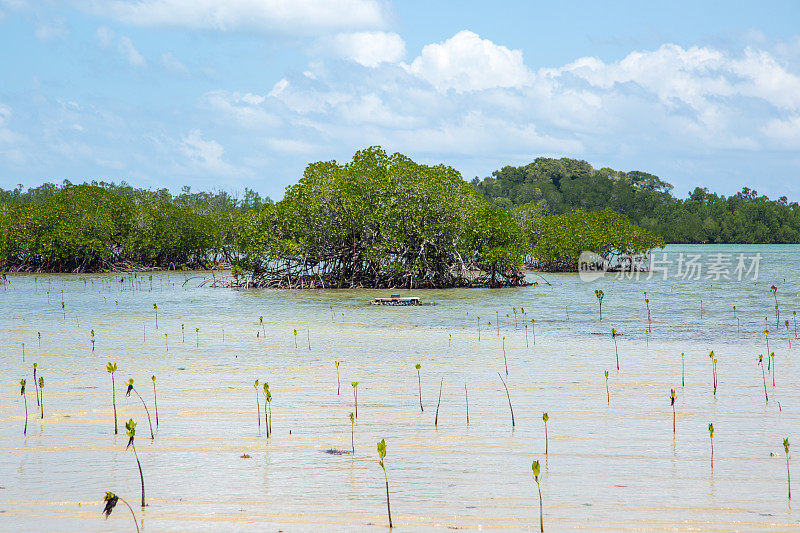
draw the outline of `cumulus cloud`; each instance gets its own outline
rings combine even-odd
[[[97,28],[95,35],[101,47],[106,48],[110,47],[113,43],[115,38],[115,33],[109,28],[105,26],[101,26]]]
[[[146,65],[146,60],[135,47],[131,39],[125,36],[121,36],[118,41],[118,50],[129,63],[135,66],[141,67]]]
[[[341,33],[331,37],[321,39],[317,44],[317,50],[334,56],[353,61],[367,67],[375,68],[382,63],[396,63],[405,58],[405,42],[398,34],[378,31],[368,32]]]
[[[223,31],[238,30],[249,30],[273,32],[310,33],[354,29],[375,29],[385,26],[387,15],[384,3],[379,0],[341,0],[334,2],[323,0],[206,0],[82,0],[83,7],[96,15],[105,16],[130,24],[149,27],[183,27],[193,29],[207,29]]]
[[[37,24],[34,34],[37,39],[44,42],[60,39],[64,39],[68,36],[69,32],[65,23],[63,20],[53,21],[46,24]]]
[[[473,91],[501,87],[519,87],[531,81],[532,74],[524,64],[522,50],[511,50],[506,47],[481,38],[472,31],[463,30],[444,42],[429,44],[422,49],[420,56],[414,59],[409,67],[410,72],[427,81],[442,92],[452,88],[457,92]]]
[[[170,52],[162,54],[161,59],[161,63],[163,67],[172,72],[177,74],[186,75],[189,73],[189,69],[173,54]]]
[[[201,171],[214,175],[230,175],[236,171],[235,167],[223,160],[223,155],[225,151],[221,144],[214,140],[206,140],[202,138],[202,132],[196,129],[190,131],[187,135],[183,136],[178,146],[179,152],[189,160],[189,166]]]

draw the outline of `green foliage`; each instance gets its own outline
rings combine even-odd
[[[377,443],[377,449],[379,456],[379,464],[385,472],[384,458],[386,457],[386,446],[385,439],[383,439]]]
[[[538,460],[534,460],[532,463],[532,468],[533,474],[538,484],[538,478],[540,474],[540,464]]]
[[[452,168],[444,165],[428,166],[419,164],[400,154],[389,155],[377,146],[356,153],[350,163],[341,165],[334,161],[308,164],[299,183],[288,188],[284,200],[242,217],[237,228],[238,245],[242,252],[241,266],[250,272],[253,282],[265,286],[388,287],[442,287],[485,284],[495,286],[519,284],[523,279],[520,269],[527,244],[524,234],[507,211],[494,209]]]
[[[157,267],[202,266],[222,259],[232,261],[235,221],[246,209],[260,208],[264,203],[256,193],[246,189],[246,202],[241,202],[224,192],[190,194],[186,187],[183,194],[174,197],[166,190],[150,191],[109,183],[74,185],[66,181],[62,186],[47,184],[23,193],[21,188],[10,191],[0,190],[0,267],[17,270],[71,271],[102,271],[121,263],[132,263]]]
[[[115,363],[108,362],[106,366],[106,369],[108,373],[112,373],[112,374],[117,371],[117,364]]]
[[[664,247],[664,239],[652,232],[632,224],[628,218],[608,208],[602,210],[589,212],[580,210],[558,215],[544,217],[539,224],[538,242],[532,249],[533,262],[542,270],[569,271],[577,270],[579,255],[585,251],[594,252],[613,264],[627,256],[631,256],[648,253],[652,248]]]
[[[519,167],[504,167],[483,180],[475,179],[472,183],[493,207],[510,209],[529,204],[545,212],[561,214],[578,209],[593,211],[609,208],[630,218],[636,225],[663,236],[666,242],[692,243],[800,243],[800,204],[788,202],[786,196],[773,201],[748,188],[728,197],[711,193],[705,188],[696,188],[684,200],[672,196],[672,186],[653,175],[641,171],[621,172],[606,168],[594,169],[587,162],[570,159],[537,158],[533,163]]]

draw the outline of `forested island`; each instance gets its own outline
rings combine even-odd
[[[276,203],[247,188],[241,199],[225,192],[192,192],[187,186],[176,196],[165,189],[147,190],[107,182],[47,184],[31,189],[0,190],[0,269],[14,271],[43,272],[89,272],[146,269],[200,269],[231,266],[235,285],[296,288],[513,286],[525,283],[524,266],[547,271],[575,271],[581,251],[592,251],[612,262],[622,257],[644,254],[669,242],[800,242],[800,207],[782,198],[774,202],[747,189],[727,199],[697,188],[686,200],[673,197],[671,185],[648,173],[596,170],[583,160],[539,158],[525,167],[505,167],[482,180],[465,181],[457,171],[446,165],[427,166],[374,147],[357,152],[346,165],[333,161],[310,163],[298,183],[287,188],[284,198]]]

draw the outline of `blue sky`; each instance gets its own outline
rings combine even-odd
[[[504,166],[526,164],[538,156],[575,157],[599,167],[653,172],[673,184],[679,197],[698,185],[729,195],[747,186],[774,197],[800,197],[800,2],[671,2],[657,7],[645,2],[443,2],[360,0],[325,2],[318,0],[0,0],[0,187],[37,185],[45,181],[125,180],[137,186],[239,190],[249,187],[278,199],[301,175],[306,163],[319,160],[348,160],[357,149],[377,144],[422,162],[451,164],[470,180]]]

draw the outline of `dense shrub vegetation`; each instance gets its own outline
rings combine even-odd
[[[236,221],[241,212],[260,208],[263,202],[258,194],[248,190],[242,203],[225,193],[192,193],[185,187],[181,195],[174,196],[165,190],[150,191],[106,183],[75,185],[66,182],[60,186],[49,184],[23,192],[21,187],[11,191],[0,190],[0,263],[4,269],[28,271],[81,272],[132,268],[136,267],[181,268],[207,267],[218,261],[230,262],[235,259],[234,241]]]
[[[786,196],[773,201],[748,188],[730,197],[720,196],[698,187],[685,199],[678,199],[672,195],[673,186],[653,175],[638,171],[622,172],[606,168],[596,170],[586,162],[572,159],[537,158],[533,163],[518,167],[505,167],[482,180],[475,178],[472,182],[493,207],[510,209],[515,206],[532,203],[551,214],[562,214],[578,209],[593,211],[609,208],[627,216],[634,224],[663,236],[666,242],[681,243],[800,243],[800,206],[797,202],[788,203]]]

